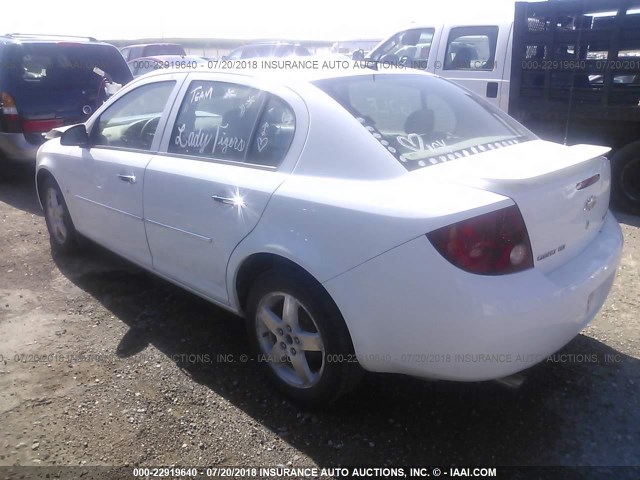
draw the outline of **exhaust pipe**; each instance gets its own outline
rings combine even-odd
[[[505,387],[512,389],[517,389],[523,384],[526,379],[525,375],[519,374],[515,374],[510,376],[501,378],[494,380],[497,383]]]

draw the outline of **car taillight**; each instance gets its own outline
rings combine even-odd
[[[8,93],[2,92],[0,95],[0,120],[3,131],[9,133],[21,133],[22,129],[15,101]]]
[[[64,123],[62,119],[39,119],[37,120],[23,120],[22,126],[24,133],[38,133],[47,132],[54,128],[58,127],[63,126]]]
[[[439,253],[452,264],[468,272],[483,275],[498,275],[512,273],[528,269],[533,267],[533,257],[527,230],[521,214],[516,205],[508,207],[475,217],[437,229],[427,234],[428,238]]]

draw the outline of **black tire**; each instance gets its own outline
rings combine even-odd
[[[341,314],[326,292],[314,282],[294,272],[286,271],[270,271],[259,277],[254,283],[249,295],[246,306],[248,335],[255,350],[260,366],[277,388],[295,402],[308,406],[324,406],[332,403],[357,385],[362,373],[361,367],[356,361],[350,335]],[[281,312],[279,319],[286,317],[283,313],[285,298],[279,299],[278,295],[288,295],[298,303],[299,330],[286,331],[279,337],[266,327],[258,315],[258,309],[271,304],[275,305],[274,309]],[[294,358],[298,361],[302,358],[315,379],[305,384],[295,384]],[[299,341],[298,335],[314,340],[312,349],[318,348],[314,330],[320,335],[323,351],[312,351],[305,349]],[[266,350],[272,342],[279,352],[271,356]],[[277,355],[282,355],[279,362],[274,361]],[[289,325],[283,321],[284,330]],[[282,300],[282,307],[277,306]]]
[[[612,172],[612,200],[614,205],[620,210],[629,213],[636,214],[640,214],[640,143],[633,143],[621,149],[611,158]]]
[[[55,253],[64,253],[64,254],[76,252],[79,248],[78,235],[76,231],[63,195],[58,185],[53,178],[47,177],[41,183],[39,189],[41,201],[43,206],[45,219],[50,238],[51,249]]]

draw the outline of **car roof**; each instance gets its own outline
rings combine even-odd
[[[83,44],[106,45],[112,45],[108,43],[100,41],[93,37],[85,37],[61,35],[37,34],[10,33],[0,36],[0,38],[7,40],[14,43],[72,43]]]
[[[475,21],[462,21],[450,22],[444,21],[440,22],[436,21],[428,23],[412,23],[407,25],[403,28],[394,31],[394,33],[410,30],[429,28],[435,28],[443,26],[460,27],[481,27],[492,26],[509,27],[513,23],[513,19],[503,19],[502,21],[498,21],[495,19],[488,19],[485,21],[479,19]]]
[[[156,42],[156,43],[133,44],[123,46],[121,49],[128,48],[136,47],[157,46],[177,46],[181,47],[183,46],[177,43],[167,43],[159,42],[161,43]]]
[[[162,62],[171,61],[189,61],[193,60],[197,61],[206,62],[208,60],[200,56],[194,55],[155,55],[151,56],[148,56],[136,58],[128,62],[128,63],[144,61],[158,61]]]
[[[338,59],[334,56],[320,57],[308,56],[310,57],[297,57],[265,58],[260,60],[260,65],[256,68],[238,69],[210,68],[205,64],[198,69],[187,72],[182,69],[177,70],[184,73],[227,74],[249,78],[262,78],[286,84],[297,83],[309,83],[319,80],[335,78],[343,78],[370,75],[419,75],[433,77],[433,74],[419,70],[386,64],[380,64],[377,70],[367,67],[375,62],[362,62]],[[170,72],[176,73],[176,69],[162,69],[147,73],[144,77],[148,79],[154,76],[165,75]],[[273,62],[270,69],[267,63],[261,62]],[[315,68],[309,62],[317,62]]]
[[[300,44],[295,42],[281,41],[264,41],[262,42],[256,42],[248,44],[243,45],[238,48],[244,47],[263,46],[267,45],[268,46],[278,46],[282,45],[285,46],[290,45],[299,46]]]
[[[499,12],[491,12],[473,11],[472,13],[466,12],[461,13],[455,16],[433,13],[427,22],[422,20],[408,24],[401,28],[397,29],[396,32],[408,30],[427,28],[432,28],[444,26],[467,27],[490,26],[509,26],[513,23],[514,15],[514,7],[507,7]]]

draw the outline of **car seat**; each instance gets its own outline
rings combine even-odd
[[[475,53],[471,48],[467,47],[461,47],[457,52],[450,65],[451,69],[471,69],[471,59],[472,61]]]

